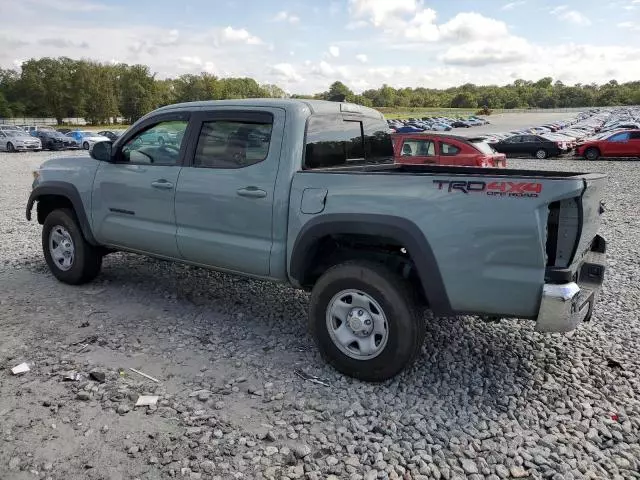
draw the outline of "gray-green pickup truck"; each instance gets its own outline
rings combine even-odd
[[[364,380],[380,382],[397,374],[413,361],[420,352],[425,333],[424,308],[431,309],[437,317],[462,314],[529,319],[543,332],[565,332],[590,319],[604,275],[606,242],[598,235],[605,177],[597,174],[457,167],[394,165],[391,138],[384,118],[378,111],[346,103],[281,99],[252,99],[187,103],[163,107],[138,120],[117,141],[97,143],[89,156],[47,160],[36,173],[26,211],[28,220],[37,201],[37,220],[43,225],[42,244],[46,261],[55,278],[72,285],[90,281],[100,273],[102,257],[114,251],[126,251],[257,278],[285,282],[311,292],[309,327],[324,358],[342,373]],[[170,132],[173,142],[153,141],[156,132]]]

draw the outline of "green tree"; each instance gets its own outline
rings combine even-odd
[[[155,87],[155,76],[151,74],[148,67],[143,65],[120,65],[116,70],[116,75],[119,82],[120,91],[119,108],[120,113],[131,123],[150,111],[156,106]]]

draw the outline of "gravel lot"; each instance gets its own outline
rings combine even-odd
[[[306,330],[307,295],[287,288],[125,254],[108,256],[97,282],[78,288],[57,283],[46,269],[40,248],[40,225],[25,222],[24,209],[31,182],[30,172],[52,153],[0,154],[0,479],[37,479],[273,478],[278,479],[500,479],[504,478],[593,479],[640,479],[640,218],[636,191],[640,188],[640,163],[512,160],[510,166],[586,171],[606,171],[609,177],[602,233],[609,242],[609,269],[594,319],[569,335],[537,335],[531,323],[512,320],[488,324],[474,317],[428,319],[425,348],[415,367],[384,385],[363,384],[338,375],[321,361]],[[161,399],[156,407],[133,408],[138,394],[157,394]],[[25,361],[34,363],[30,372],[13,377],[8,368]],[[307,382],[295,374],[296,368],[317,376],[330,386]],[[130,366],[158,378],[157,384],[131,371]],[[104,384],[88,378],[91,371],[105,374]],[[63,381],[74,370],[82,375],[79,381]]]

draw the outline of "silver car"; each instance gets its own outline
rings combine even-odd
[[[25,132],[21,132],[16,130],[0,130],[0,149],[8,152],[23,151],[40,151],[42,147],[40,139],[37,138],[30,135]]]

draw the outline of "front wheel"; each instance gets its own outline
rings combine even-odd
[[[69,209],[57,209],[48,214],[43,225],[42,236],[42,246],[46,262],[52,274],[61,282],[74,285],[86,283],[94,279],[100,272],[102,261],[102,256],[97,248],[88,243],[85,239],[77,222],[74,212]]]
[[[15,152],[15,148],[13,144],[10,142],[8,142],[6,146],[7,153],[8,152]]]
[[[595,148],[588,148],[585,152],[585,157],[587,160],[594,161],[598,159],[600,155],[600,152]]]
[[[548,154],[547,154],[546,150],[542,149],[538,149],[534,154],[537,159],[543,159],[547,158]]]
[[[90,146],[88,142],[84,142],[83,145],[83,149],[88,150],[89,150]]]
[[[341,373],[361,380],[377,382],[390,379],[411,364],[419,353],[425,337],[425,326],[416,306],[411,287],[405,280],[383,266],[366,262],[347,262],[331,268],[320,277],[312,291],[309,320],[311,332],[324,359]]]

